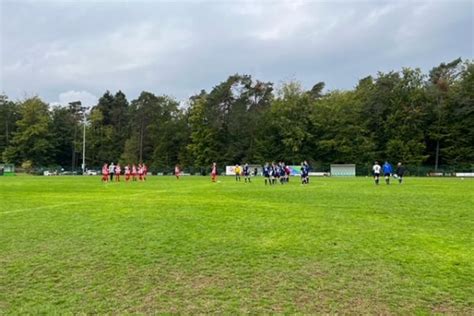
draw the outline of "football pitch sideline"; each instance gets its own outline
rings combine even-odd
[[[101,183],[99,177],[0,177],[0,314],[129,313],[283,313],[428,314],[435,313],[474,314],[474,179],[406,178],[405,183],[375,186],[371,178],[312,178],[309,185],[303,187],[295,177],[286,185],[265,186],[262,178],[253,178],[250,184],[235,182],[234,177],[220,177],[218,183],[211,183],[209,177],[150,177],[147,182]]]

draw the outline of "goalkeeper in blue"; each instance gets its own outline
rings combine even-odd
[[[384,173],[385,181],[387,185],[390,184],[390,176],[392,175],[393,171],[391,164],[387,161],[386,160],[382,168]]]

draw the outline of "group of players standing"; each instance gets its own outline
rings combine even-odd
[[[281,184],[288,183],[290,178],[291,172],[291,168],[281,161],[277,163],[273,162],[271,164],[267,162],[263,167],[263,171],[264,181],[265,185],[273,185],[278,182]],[[235,165],[234,169],[235,173],[236,181],[241,181],[241,177],[243,174],[245,183],[251,183],[251,174],[252,172],[248,163],[245,163],[243,167],[238,164]],[[308,163],[304,160],[301,164],[300,172],[301,170],[301,184],[309,184],[309,172],[310,168]],[[212,169],[211,176],[212,181],[215,181],[216,173],[215,166],[214,162]],[[257,170],[255,167],[254,176],[258,175],[257,174]]]
[[[124,168],[125,181],[127,182],[131,180],[134,181],[145,181],[148,172],[147,168],[145,164],[140,163],[139,165],[132,164],[131,168],[128,163]],[[113,162],[109,165],[105,162],[102,168],[102,182],[111,182],[115,180],[116,182],[120,182],[120,176],[122,172],[122,169],[119,163],[115,166]]]
[[[235,165],[234,169],[235,173],[236,181],[241,181],[241,174],[242,176],[243,174],[245,183],[250,183],[251,181],[251,170],[249,165],[247,164],[249,163],[245,163],[243,167],[242,167],[238,164]],[[256,171],[257,169],[255,168],[254,176],[256,175]]]
[[[273,185],[278,182],[281,184],[288,183],[291,173],[291,168],[281,161],[277,163],[273,162],[271,164],[267,162],[263,167],[264,185]],[[404,166],[399,162],[394,174],[392,165],[386,160],[382,167],[376,160],[372,168],[375,184],[378,185],[382,171],[385,178],[386,185],[390,184],[390,177],[393,176],[398,179],[399,184],[401,184],[406,170]],[[128,163],[124,168],[125,181],[145,181],[148,170],[144,163],[130,166]],[[102,181],[105,182],[113,181],[120,182],[120,177],[122,170],[120,164],[114,165],[113,162],[109,165],[105,162],[102,168]],[[247,162],[242,168],[238,163],[234,168],[236,181],[241,181],[243,175],[245,183],[250,183],[252,172]],[[300,172],[302,184],[308,184],[310,167],[307,161],[301,162]],[[217,168],[217,164],[214,162],[211,167],[211,181],[216,183],[218,173]],[[174,171],[177,180],[181,174],[181,170],[177,164]],[[255,169],[253,176],[257,176],[257,167]]]
[[[263,171],[264,181],[265,185],[273,185],[280,181],[280,184],[288,183],[291,173],[290,167],[283,162],[277,162],[279,163],[272,162],[271,164],[267,162],[263,167]],[[309,172],[310,168],[308,163],[305,161],[301,163],[300,173],[301,177],[301,184],[309,184]]]
[[[378,185],[380,180],[380,176],[382,171],[385,178],[386,185],[390,184],[390,177],[393,176],[398,179],[399,184],[401,184],[406,170],[404,166],[403,166],[401,162],[398,163],[394,174],[392,166],[387,160],[381,167],[378,162],[379,161],[375,161],[375,163],[372,168],[375,184]]]

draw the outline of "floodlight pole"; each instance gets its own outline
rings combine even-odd
[[[84,117],[83,115],[83,153],[82,170],[84,176],[85,174],[85,153],[86,131],[86,111],[84,107],[83,113]]]
[[[84,123],[83,142],[83,155],[82,170],[84,175],[85,167],[85,134],[86,114],[85,112],[86,108],[80,106],[82,105],[81,101],[76,101],[72,102],[69,102],[70,107],[74,112],[75,113],[79,114],[81,110],[84,116]],[[70,171],[74,172],[75,160],[75,150],[76,138],[76,134],[74,134],[73,147],[73,163],[72,170]],[[76,124],[73,125],[77,126]]]

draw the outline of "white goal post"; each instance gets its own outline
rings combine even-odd
[[[331,176],[356,176],[356,165],[354,164],[331,164],[330,166],[331,172]]]

